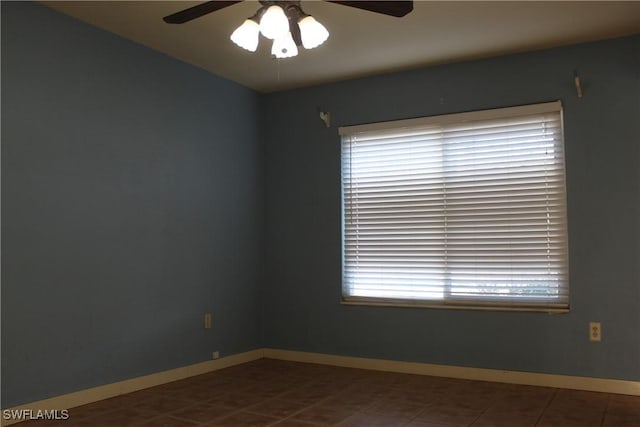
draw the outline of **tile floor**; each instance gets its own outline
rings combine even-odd
[[[307,427],[317,426],[382,427],[400,426],[423,427],[467,426],[480,427],[500,426],[509,427],[583,427],[598,426],[615,427],[640,426],[640,397],[558,389],[380,372],[265,359],[260,360],[71,409],[69,419],[64,421],[30,421],[18,424],[19,427],[46,426],[77,427],[116,427],[135,426],[156,427],[227,426],[232,427],[255,426]]]

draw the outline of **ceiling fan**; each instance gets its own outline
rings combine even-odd
[[[272,53],[276,58],[283,58],[296,56],[300,45],[307,49],[311,49],[320,45],[328,38],[329,34],[325,27],[303,11],[300,5],[300,0],[259,0],[261,6],[255,14],[245,20],[243,24],[236,29],[231,36],[231,40],[239,46],[254,53],[257,48],[260,32],[267,38],[273,40]],[[413,1],[396,0],[392,1],[344,1],[324,0],[329,2],[395,17],[402,17],[409,13],[413,10]],[[231,1],[218,0],[205,2],[164,17],[164,22],[172,24],[181,24],[217,11],[242,1]]]

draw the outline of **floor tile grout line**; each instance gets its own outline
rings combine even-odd
[[[553,392],[551,396],[547,401],[546,404],[538,417],[534,426],[535,427],[537,427],[544,416],[547,410],[557,395],[559,389],[555,388],[552,388]]]
[[[605,422],[606,417],[609,409],[609,405],[611,404],[612,399],[612,395],[609,395],[607,399],[607,403],[604,410],[602,414],[600,426],[603,427]]]

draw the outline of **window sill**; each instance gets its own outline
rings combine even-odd
[[[425,301],[415,302],[397,302],[369,300],[341,299],[341,305],[368,306],[389,307],[439,309],[456,310],[489,311],[514,312],[534,312],[550,314],[566,314],[570,312],[570,307],[561,307],[527,306],[524,305],[520,306],[504,306],[485,304],[435,303]]]

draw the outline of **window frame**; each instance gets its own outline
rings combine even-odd
[[[503,311],[517,311],[555,313],[566,313],[570,311],[569,242],[568,235],[569,231],[566,174],[567,164],[565,153],[564,119],[561,101],[482,110],[407,119],[339,127],[339,133],[341,140],[341,208],[341,303],[349,305],[363,305],[457,309]],[[444,299],[440,300],[420,299],[406,301],[400,298],[367,297],[361,296],[350,296],[346,294],[345,225],[346,218],[345,207],[345,196],[343,154],[343,147],[346,137],[363,132],[384,132],[425,126],[459,124],[467,122],[498,119],[545,113],[558,113],[560,129],[559,134],[559,147],[562,153],[562,172],[561,180],[564,217],[564,239],[566,262],[566,284],[562,289],[567,291],[566,303],[540,303],[524,304],[507,300],[505,303],[475,299],[458,298],[453,300]]]

